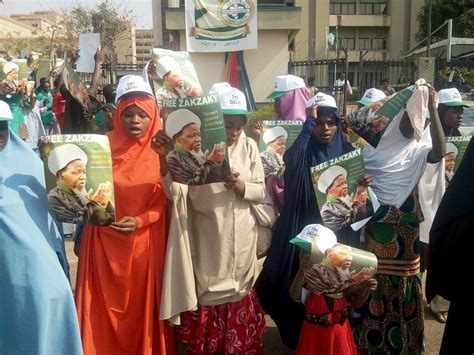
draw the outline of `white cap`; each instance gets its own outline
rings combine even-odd
[[[59,170],[63,169],[71,162],[75,160],[81,160],[85,166],[86,164],[87,166],[88,158],[85,152],[75,144],[65,144],[60,146],[53,149],[49,155],[48,160],[48,167],[52,174],[56,175]]]
[[[283,96],[286,92],[297,89],[305,87],[305,83],[303,79],[299,77],[293,75],[287,74],[289,75],[281,75],[277,76],[275,81],[274,88],[271,94],[266,97],[270,99],[274,99]]]
[[[439,104],[443,104],[452,107],[459,106],[469,107],[462,102],[462,98],[460,92],[455,88],[448,88],[450,89],[445,89],[441,90],[438,92],[439,98]]]
[[[235,88],[229,87],[231,88],[223,88],[219,90],[218,95],[219,100],[221,108],[224,114],[231,115],[248,115],[246,99],[244,93],[239,90]]]
[[[318,224],[310,224],[305,227],[297,236],[299,238],[314,244],[314,242],[323,255],[327,249],[332,247],[337,244],[337,238],[333,231],[326,227]]]
[[[286,139],[287,139],[288,135],[287,131],[282,127],[281,126],[277,126],[266,130],[263,135],[263,141],[264,141],[266,145],[273,141],[282,136]]]
[[[5,121],[12,120],[13,118],[11,110],[9,106],[6,102],[0,100],[0,121]]]
[[[150,86],[141,76],[131,75],[127,75],[122,77],[119,82],[116,91],[116,96],[115,101],[117,104],[121,97],[127,94],[134,92],[140,92],[153,97],[153,94]]]
[[[167,116],[165,124],[165,130],[167,135],[172,139],[173,139],[175,135],[182,131],[184,127],[190,124],[195,124],[199,130],[201,126],[201,121],[197,115],[191,111],[187,109],[179,109],[172,112]]]
[[[458,148],[452,143],[446,143],[446,155],[449,154],[453,153],[456,157],[458,153]]]
[[[386,98],[386,96],[384,92],[378,89],[374,88],[371,88],[366,90],[363,96],[358,102],[359,103],[365,106],[367,106],[374,102],[376,102],[385,98]]]
[[[222,82],[218,83],[214,83],[211,87],[209,94],[215,94],[219,92],[219,91],[223,89],[227,89],[232,88],[230,84],[227,82]]]
[[[158,60],[156,64],[156,71],[158,75],[161,79],[169,72],[172,71],[176,73],[181,73],[181,68],[174,58],[170,56],[164,56]]]
[[[319,93],[318,93],[307,101],[306,106],[308,108],[314,105],[318,105],[324,107],[331,107],[337,109],[337,107],[335,99],[331,96],[321,92]]]
[[[319,178],[318,183],[318,189],[323,193],[327,193],[327,190],[332,184],[337,177],[342,175],[347,178],[347,172],[343,167],[336,165],[334,165],[329,168],[323,172]]]
[[[19,70],[19,66],[15,63],[11,61],[6,63],[5,63],[3,67],[3,70],[6,75],[8,75],[11,71],[16,69],[17,71]]]

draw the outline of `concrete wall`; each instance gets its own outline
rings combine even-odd
[[[253,94],[256,102],[266,102],[266,96],[272,91],[275,77],[282,74],[287,74],[288,63],[289,59],[288,46],[288,31],[282,30],[281,31],[275,30],[269,31],[259,30],[258,37],[259,48],[254,50],[248,50],[244,51],[244,59]],[[225,63],[225,53],[191,53],[192,59],[204,92],[208,92],[212,84],[216,82],[221,82],[223,78]],[[185,31],[180,31],[180,36],[181,50],[186,50]]]

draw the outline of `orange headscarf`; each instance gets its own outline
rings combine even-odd
[[[159,157],[151,148],[151,139],[162,126],[155,100],[147,95],[134,95],[120,100],[114,115],[114,130],[107,133],[110,142],[113,164],[117,220],[124,216],[138,216],[157,202],[154,197],[164,199],[160,184]],[[120,117],[125,110],[134,104],[147,113],[151,120],[148,130],[145,135],[137,139],[128,137],[123,129]]]

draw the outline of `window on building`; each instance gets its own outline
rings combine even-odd
[[[282,6],[287,6],[287,2],[288,3],[293,1],[283,0],[258,0],[258,5],[265,5]]]
[[[384,38],[359,38],[358,43],[358,49],[364,50],[385,50],[386,48],[386,39]]]
[[[331,3],[330,6],[330,14],[333,15],[354,15],[356,12],[356,7],[355,3]]]
[[[354,50],[355,48],[355,38],[339,38],[339,40],[338,44],[339,48],[345,48],[349,50]]]
[[[360,3],[359,10],[359,14],[364,15],[386,15],[387,8],[387,4],[385,3]]]

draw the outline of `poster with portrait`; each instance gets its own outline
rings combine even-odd
[[[217,94],[206,96],[176,99],[163,99],[164,123],[165,132],[172,141],[168,149],[166,157],[171,175],[174,181],[188,185],[200,185],[223,181],[230,173],[230,167],[227,153],[225,125]]]
[[[312,224],[307,226],[296,236],[290,240],[290,243],[295,245],[310,254],[310,259],[313,264],[321,264],[325,258],[330,264],[334,264],[329,255],[333,252],[337,253],[345,259],[344,265],[332,265],[337,271],[347,273],[354,282],[362,282],[373,277],[377,270],[378,266],[378,261],[376,255],[367,251],[351,247],[344,244],[338,243],[336,235],[325,227],[318,224]]]
[[[59,135],[42,136],[40,145],[41,153],[44,163],[48,199],[51,211],[59,222],[92,225],[110,225],[115,219],[115,207],[111,152],[107,136],[90,134],[67,134]]]
[[[304,121],[294,120],[264,120],[259,142],[259,150],[262,152],[269,150],[276,152],[272,145],[272,144],[279,143],[280,147],[284,143],[283,151],[279,150],[282,155],[287,149],[289,149],[298,136],[302,129]],[[276,142],[277,138],[281,141]]]
[[[446,187],[448,186],[457,170],[463,158],[472,136],[457,136],[453,137],[446,137],[446,146],[445,165],[445,169]]]
[[[152,48],[152,61],[148,63],[144,70],[145,73],[149,73],[145,79],[149,80],[151,74],[153,78],[153,85],[156,95],[158,103],[161,107],[163,99],[194,97],[201,96],[203,93],[197,74],[189,53],[185,51],[180,52],[159,48]]]
[[[195,52],[223,52],[238,51],[248,49],[254,49],[258,47],[257,30],[257,0],[185,0],[186,40],[188,51]]]
[[[64,63],[62,73],[63,81],[66,88],[71,95],[83,106],[85,106],[86,99],[89,95],[87,87],[79,75],[72,67],[70,60],[66,56]]]
[[[27,64],[27,60],[25,59],[13,59],[12,62],[18,65],[19,69],[18,72],[18,79],[16,80],[28,80],[29,74],[28,66]],[[4,60],[0,60],[0,80],[2,80],[6,79],[6,76],[3,70],[3,66],[8,62]]]
[[[379,205],[377,200],[371,189],[361,184],[365,174],[365,167],[361,149],[360,148],[353,151],[327,161],[311,168],[311,175],[315,193],[323,222],[325,226],[336,232],[341,229],[349,226],[354,230],[359,230],[372,216],[377,209]]]
[[[391,96],[379,101],[377,101],[365,107],[350,114],[345,119],[350,129],[351,129],[359,136],[369,144],[376,148],[385,131],[390,123],[405,105],[417,87],[414,85],[398,92]]]

